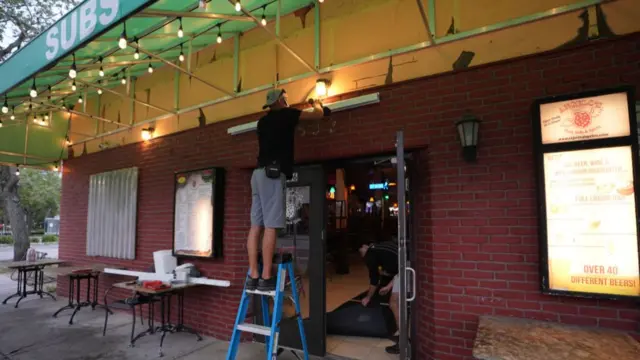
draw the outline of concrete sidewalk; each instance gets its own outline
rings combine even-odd
[[[60,298],[56,301],[46,297],[42,299],[34,295],[30,295],[20,303],[19,308],[14,309],[15,299],[10,300],[7,305],[0,305],[0,360],[124,360],[159,359],[159,347],[161,334],[149,335],[138,340],[135,347],[129,347],[132,317],[129,312],[116,312],[114,316],[110,316],[106,336],[102,336],[105,312],[100,307],[93,311],[89,308],[84,308],[77,313],[72,326],[67,323],[73,311],[64,311],[57,318],[53,318],[52,314],[67,303],[67,298]],[[163,347],[164,359],[197,360],[224,360],[229,343],[206,337],[199,342],[194,335],[183,333],[165,335]],[[240,347],[237,360],[265,359],[264,344],[244,343]],[[0,274],[0,302],[15,291],[15,283]],[[277,358],[280,360],[295,360],[295,356],[288,351]],[[138,315],[136,326],[136,334],[143,329]]]

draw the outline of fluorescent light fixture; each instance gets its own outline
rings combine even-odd
[[[381,102],[379,93],[373,93],[345,100],[338,101],[330,104],[325,105],[334,112],[344,111]],[[228,128],[227,133],[231,135],[237,135],[256,130],[257,126],[257,121],[249,123],[243,124]],[[309,108],[304,111],[313,111]]]

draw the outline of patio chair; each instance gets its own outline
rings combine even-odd
[[[136,294],[134,294],[130,297],[123,299],[118,299],[108,304],[107,298],[110,291],[116,287],[112,286],[105,292],[104,298],[105,314],[105,321],[103,331],[103,336],[105,336],[109,315],[112,309],[131,310],[132,314],[132,325],[130,342],[131,341],[132,343],[135,335],[136,311],[135,307],[138,306],[140,314],[141,325],[144,325],[143,312],[142,305],[146,305],[159,300],[152,297]]]

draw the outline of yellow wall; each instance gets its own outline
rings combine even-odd
[[[554,49],[574,38],[583,22],[579,17],[581,10],[524,25],[447,43],[446,34],[454,17],[457,32],[469,31],[578,2],[574,0],[436,0],[435,25],[437,39],[446,43],[393,57],[393,83],[453,70],[452,65],[462,51],[475,52],[471,67],[515,57]],[[427,40],[427,34],[415,0],[326,0],[321,6],[321,68],[333,66],[383,52],[413,45]],[[307,69],[282,48],[261,29],[255,29],[242,35],[239,72],[243,91],[273,83],[278,75],[280,80],[307,73]],[[219,92],[168,67],[164,67],[138,79],[135,86],[137,98],[165,108],[173,110],[175,77],[179,75],[179,108],[184,108],[225,96]],[[227,40],[218,46],[212,36],[212,46],[192,55],[191,69],[197,75],[229,92],[233,92],[233,40]],[[384,84],[389,68],[389,57],[376,61],[340,69],[321,76],[332,80],[330,96]],[[281,18],[281,36],[285,42],[310,64],[314,63],[314,10],[307,13],[305,29],[298,17],[291,15]],[[602,5],[608,24],[617,36],[640,31],[638,0],[619,0]],[[264,100],[264,91],[204,108],[208,124],[258,112]],[[103,111],[97,112],[94,97],[87,104],[87,112],[129,124],[131,111],[129,101],[106,93],[101,98]],[[155,123],[156,137],[198,126],[199,112],[195,111]],[[88,152],[98,151],[98,143],[109,142],[112,146],[141,141],[141,126],[87,143]],[[282,85],[289,94],[291,103],[303,102],[312,93],[317,76]],[[95,134],[96,122],[76,117],[71,124],[72,140],[76,143],[84,138],[73,133]],[[135,123],[164,113],[135,104]],[[99,123],[99,133],[117,129],[114,124]],[[82,153],[83,145],[74,146],[75,155]],[[424,8],[428,9],[427,0],[422,0]],[[273,21],[267,26],[274,32]]]

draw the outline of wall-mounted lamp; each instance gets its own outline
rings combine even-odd
[[[326,79],[318,79],[316,82],[315,92],[318,97],[323,97],[327,96],[329,87],[330,87],[330,81]]]
[[[149,127],[149,128],[142,129],[142,133],[141,131],[143,141],[147,141],[150,140],[153,136],[153,134],[155,130],[153,127]]]
[[[462,119],[456,123],[456,126],[463,151],[463,157],[466,162],[474,162],[477,158],[477,150],[478,136],[480,121],[474,116],[469,114],[465,114]]]

